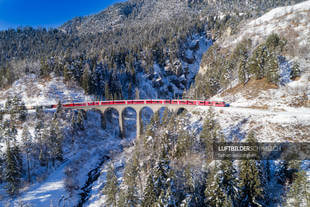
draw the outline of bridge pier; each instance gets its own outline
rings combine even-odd
[[[122,112],[120,111],[118,111],[119,115],[119,120],[118,118],[119,122],[119,126],[120,130],[119,133],[121,138],[125,137],[124,136],[123,120]]]
[[[161,109],[163,107],[167,108],[173,112],[177,112],[179,108],[184,108],[188,110],[191,110],[196,107],[194,106],[172,105],[157,104],[149,105],[145,104],[141,105],[125,105],[105,106],[97,106],[77,107],[73,107],[71,108],[78,109],[99,109],[102,113],[103,114],[102,118],[105,119],[105,113],[106,113],[108,109],[113,109],[117,111],[119,115],[118,121],[119,125],[119,133],[121,138],[123,138],[125,134],[124,129],[124,123],[123,112],[126,108],[130,107],[134,109],[136,112],[136,137],[139,138],[141,133],[141,122],[142,118],[141,116],[142,110],[145,106],[149,108],[155,113]]]

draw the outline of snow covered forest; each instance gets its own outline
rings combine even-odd
[[[272,0],[253,1],[174,0],[129,0],[112,6],[97,14],[75,18],[54,29],[24,27],[0,31],[0,206],[95,206],[192,207],[196,206],[255,207],[301,206],[306,207],[310,205],[310,160],[215,160],[212,156],[213,142],[310,142],[310,1]],[[123,115],[111,109],[106,116],[99,110],[74,110],[62,108],[62,103],[102,100],[141,99],[162,99],[188,99],[225,101],[230,107],[221,108],[199,107],[194,110],[175,113],[164,108],[157,112],[147,108],[140,114],[128,107]],[[26,110],[25,106],[46,105],[57,104],[57,109],[46,109],[38,107],[34,110]],[[136,120],[141,116],[142,134],[136,134]],[[124,119],[125,135],[120,135],[119,118]]]

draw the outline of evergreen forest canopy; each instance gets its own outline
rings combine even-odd
[[[194,34],[206,35],[210,38],[216,39],[229,26],[235,28],[242,19],[262,14],[266,10],[277,6],[295,3],[291,1],[218,1],[214,2],[208,1],[184,1],[178,2],[172,1],[141,1],[134,0],[117,4],[96,15],[86,17],[76,18],[66,23],[61,28],[49,29],[40,28],[36,29],[29,27],[13,29],[0,32],[0,87],[6,87],[26,74],[34,73],[42,77],[48,76],[53,72],[58,76],[64,76],[66,81],[76,81],[90,94],[100,95],[105,94],[105,99],[113,97],[124,98],[124,92],[121,85],[128,85],[133,91],[136,86],[136,73],[140,71],[148,74],[152,74],[154,62],[165,67],[167,74],[173,74],[180,76],[186,72],[182,67],[177,67],[174,63],[185,58],[186,40]],[[119,83],[120,77],[125,77],[125,83]],[[134,97],[133,92],[128,94],[126,98]],[[220,13],[225,14],[223,19],[218,17]],[[166,5],[171,6],[166,9]],[[158,14],[159,10],[163,12]]]

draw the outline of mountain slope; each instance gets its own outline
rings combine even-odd
[[[106,195],[103,195],[102,190],[107,180],[106,171],[109,159],[114,163],[121,190],[127,189],[127,185],[124,181],[124,169],[132,163],[133,154],[141,158],[135,161],[141,169],[138,173],[141,177],[136,194],[138,200],[143,200],[142,193],[147,185],[147,178],[151,173],[167,173],[161,181],[164,185],[157,201],[182,203],[191,202],[194,207],[197,200],[204,206],[206,176],[212,168],[205,154],[207,150],[203,140],[202,131],[211,125],[206,132],[211,131],[229,141],[234,140],[243,141],[253,129],[259,141],[281,142],[286,141],[309,141],[310,134],[309,87],[309,29],[308,16],[309,1],[290,7],[278,8],[258,18],[268,8],[288,3],[291,1],[232,1],[203,1],[149,0],[141,1],[134,0],[118,4],[98,14],[75,19],[65,24],[58,30],[45,31],[28,28],[22,30],[1,32],[1,63],[9,63],[4,68],[4,80],[13,83],[0,93],[0,103],[4,103],[8,96],[21,95],[22,100],[28,104],[44,103],[53,105],[59,100],[64,102],[79,101],[96,97],[86,95],[93,94],[107,99],[156,98],[178,98],[192,85],[193,98],[210,98],[214,100],[225,100],[231,107],[215,109],[213,118],[208,112],[209,107],[198,108],[195,112],[184,113],[179,116],[174,115],[169,119],[169,124],[157,114],[142,139],[133,141],[134,133],[122,140],[118,136],[119,129],[117,115],[113,114],[109,128],[102,128],[102,115],[96,111],[89,111],[83,115],[83,111],[66,111],[61,123],[64,136],[64,161],[57,161],[55,166],[41,166],[40,159],[40,148],[52,145],[35,132],[40,120],[46,125],[42,131],[50,133],[54,111],[48,111],[41,119],[32,111],[26,121],[17,123],[17,145],[23,147],[25,143],[21,139],[21,130],[29,126],[32,137],[31,143],[33,151],[31,155],[33,184],[28,184],[25,172],[21,178],[21,194],[13,199],[5,192],[6,181],[0,184],[0,198],[3,205],[18,205],[19,200],[37,206],[47,205],[65,202],[72,207],[82,202],[85,206],[97,206],[106,204]],[[221,67],[221,63],[230,58],[231,53],[244,37],[253,37],[253,44],[247,48],[250,55],[260,45],[265,43],[267,35],[278,32],[282,27],[285,31],[290,28],[298,34],[298,38],[289,38],[284,32],[281,37],[286,38],[288,46],[298,45],[294,54],[290,48],[279,57],[280,78],[284,78],[283,84],[268,83],[265,79],[250,79],[244,84],[239,82],[237,70],[240,64],[229,65],[230,72],[223,87],[214,80],[218,78],[223,81],[214,65]],[[276,184],[278,177],[274,174],[269,185],[275,189],[269,190],[271,206],[280,205],[284,195],[284,186]],[[215,83],[216,89],[210,96],[202,96],[200,82],[209,83]],[[300,63],[301,75],[291,80],[290,73],[294,62]],[[0,168],[2,171],[5,156],[6,142],[0,139]],[[135,118],[131,117],[124,117],[133,123],[128,125],[128,129],[134,131]],[[24,164],[26,164],[26,153],[24,147],[22,152]],[[18,76],[19,80],[15,81],[10,72]],[[275,163],[274,172],[278,169],[280,163]],[[195,79],[199,68],[202,75]],[[79,87],[73,82],[78,82],[83,88]],[[251,16],[258,19],[246,20]],[[242,10],[248,13],[242,15]],[[304,167],[309,169],[309,163]]]

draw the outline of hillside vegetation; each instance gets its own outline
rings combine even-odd
[[[306,187],[309,183],[309,162],[305,160],[298,161],[256,160],[214,160],[212,151],[213,143],[226,141],[241,142],[308,142],[310,135],[310,105],[309,32],[309,17],[310,1],[264,0],[257,1],[251,0],[185,0],[131,0],[113,5],[98,14],[72,19],[58,28],[50,29],[28,27],[0,31],[0,110],[4,109],[8,114],[0,113],[0,206],[154,206],[177,207],[211,206],[244,207],[309,206],[310,197]],[[169,99],[180,98],[220,100],[229,103],[230,107],[213,108],[197,106],[194,110],[175,113],[167,110],[156,112],[146,109],[140,114],[128,107],[123,115],[110,108],[106,117],[98,110],[64,110],[60,103],[75,102],[84,102],[101,99],[146,99],[162,98]],[[57,109],[44,110],[40,107],[35,110],[25,111],[25,105],[47,105],[59,103]],[[142,135],[136,135],[135,123],[141,117]],[[125,137],[120,137],[119,118],[124,119]]]
[[[64,76],[67,81],[78,81],[87,93],[109,97],[128,97],[127,93],[120,85],[125,85],[133,89],[141,87],[136,82],[137,72],[142,71],[147,74],[154,74],[154,64],[158,64],[167,71],[160,74],[161,78],[173,73],[176,77],[187,76],[188,72],[187,62],[191,64],[193,60],[186,58],[186,50],[198,50],[197,45],[188,44],[194,34],[214,39],[220,37],[227,27],[235,28],[241,20],[259,15],[270,8],[291,3],[290,1],[195,1],[177,1],[173,0],[165,1],[132,1],[117,4],[95,15],[73,19],[58,29],[48,29],[19,28],[0,32],[0,45],[1,49],[0,58],[0,72],[1,88],[10,85],[25,74],[34,73],[41,77],[48,76],[52,71],[58,76]],[[189,79],[186,83],[175,83],[176,87],[182,91],[190,86],[193,80]],[[103,91],[105,84],[110,87],[108,91]],[[121,84],[114,80],[118,79],[124,80]]]

